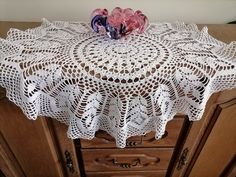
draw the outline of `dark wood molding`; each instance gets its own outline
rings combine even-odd
[[[236,153],[234,156],[225,168],[220,176],[221,177],[228,177],[234,168],[236,168]]]
[[[192,124],[192,122],[190,122],[188,116],[185,116],[185,120],[182,128],[178,139],[170,162],[167,172],[166,177],[168,177],[172,176],[173,173],[175,168],[176,168],[177,164],[182,153],[183,148],[186,140],[190,131]]]
[[[2,87],[0,85],[0,101],[6,98],[6,90]]]
[[[73,140],[74,142],[77,158],[77,159],[80,171],[80,176],[82,177],[86,177],[84,165],[84,162],[81,150],[81,146],[80,139],[77,139]]]

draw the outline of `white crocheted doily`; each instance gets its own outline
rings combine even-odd
[[[118,40],[112,40],[105,35],[93,32],[87,23],[77,22],[49,22],[45,19],[40,27],[23,31],[13,29],[9,31],[6,39],[0,39],[0,83],[7,91],[7,97],[21,108],[28,118],[35,119],[40,115],[54,118],[69,125],[68,134],[70,138],[81,138],[92,139],[98,129],[105,130],[116,139],[117,147],[125,147],[126,139],[131,136],[144,134],[150,131],[155,131],[157,140],[163,135],[167,123],[177,113],[185,113],[191,121],[201,119],[207,101],[212,93],[222,90],[236,87],[236,43],[234,42],[228,45],[215,39],[208,34],[206,27],[200,32],[195,24],[187,25],[178,22],[173,24],[167,23],[150,24],[145,33],[141,34],[133,33]]]

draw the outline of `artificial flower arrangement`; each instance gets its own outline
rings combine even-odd
[[[91,25],[93,29],[95,32],[104,31],[106,32],[108,36],[112,39],[117,39],[121,38],[121,37],[129,34],[134,31],[138,31],[136,32],[141,33],[147,28],[148,24],[149,24],[148,19],[140,10],[138,10],[134,12],[131,8],[127,8],[123,9],[119,7],[117,7],[112,10],[110,16],[107,9],[96,9],[92,12],[91,17]]]

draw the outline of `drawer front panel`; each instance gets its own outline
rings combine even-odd
[[[82,154],[84,163],[84,167],[86,172],[91,171],[122,171],[155,170],[166,170],[167,168],[173,152],[173,148],[154,148],[142,149],[136,148],[138,149],[121,149],[117,150],[113,149],[86,149],[82,150]]]
[[[184,118],[174,118],[172,121],[168,122],[165,134],[162,139],[158,140],[155,139],[155,133],[151,132],[143,136],[135,136],[128,139],[127,138],[126,147],[174,147],[176,143],[184,121]],[[92,141],[90,140],[81,140],[81,147],[84,148],[112,148],[116,147],[115,141],[114,138],[109,135],[104,131],[98,131],[96,134],[96,139],[95,137]]]
[[[164,171],[136,171],[128,172],[130,171],[126,172],[122,171],[112,172],[88,172],[86,175],[86,177],[165,177],[166,173],[166,171],[162,170]]]

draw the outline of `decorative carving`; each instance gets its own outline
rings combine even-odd
[[[140,141],[127,141],[126,144],[127,147],[134,147],[142,144],[142,137]]]

